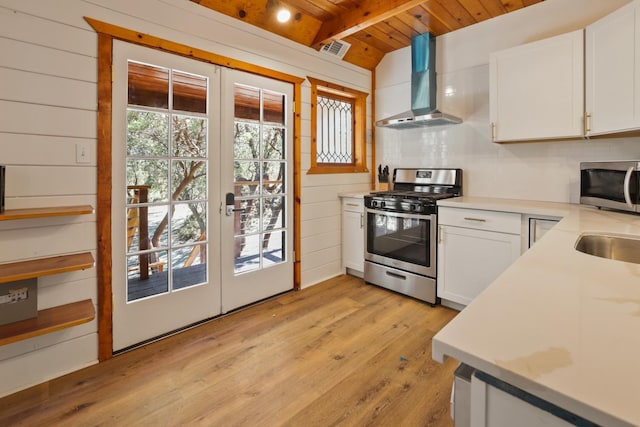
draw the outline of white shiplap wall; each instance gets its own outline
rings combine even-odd
[[[301,77],[311,76],[370,93],[371,72],[319,54],[313,50],[210,11],[187,0],[67,0],[45,1],[0,0],[0,155],[0,164],[7,165],[7,208],[16,208],[78,204],[96,205],[96,116],[97,36],[84,20],[85,16]],[[308,286],[341,273],[340,250],[340,215],[339,192],[366,191],[369,185],[369,174],[306,175],[310,162],[310,85],[305,82],[302,93],[302,215],[302,286]],[[16,391],[96,362],[97,356],[96,321],[44,336],[0,347],[0,396]],[[80,251],[96,251],[95,215],[76,217],[27,220],[0,223],[0,263]],[[39,282],[39,309],[88,298],[96,302],[97,284],[95,269],[41,278]],[[86,143],[90,148],[90,164],[75,164],[76,143]]]
[[[462,117],[463,123],[459,125],[407,130],[376,129],[377,157],[379,162],[388,163],[391,167],[406,166],[461,167],[464,171],[464,191],[465,195],[554,201],[577,203],[579,198],[579,165],[580,161],[640,158],[640,138],[621,138],[586,141],[548,141],[535,143],[495,144],[490,140],[489,117],[489,53],[495,51],[575,30],[582,28],[630,1],[626,0],[546,0],[533,6],[437,37],[437,56],[436,60],[439,106],[441,110]],[[380,119],[408,109],[410,104],[410,48],[405,48],[386,55],[376,69],[376,118]]]

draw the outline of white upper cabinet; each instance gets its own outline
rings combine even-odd
[[[490,57],[490,117],[493,141],[498,142],[549,139],[574,138],[583,136],[584,90],[584,33],[582,29],[573,32],[492,53]]]
[[[619,9],[586,28],[586,87],[586,108],[587,120],[585,132],[587,136],[623,132],[640,129],[640,64],[637,63],[640,58],[640,2],[636,1]]]

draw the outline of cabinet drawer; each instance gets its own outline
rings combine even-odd
[[[439,224],[444,225],[454,226],[507,233],[517,235],[521,235],[521,215],[517,213],[493,211],[473,209],[443,207],[439,207],[438,212],[438,220]]]
[[[344,197],[342,200],[342,207],[343,211],[346,211],[362,213],[364,212],[364,199],[360,198],[350,198]]]

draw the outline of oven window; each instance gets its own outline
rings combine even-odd
[[[406,218],[395,216],[390,213],[379,213],[367,212],[367,251],[370,253],[430,268],[430,217],[420,218]]]

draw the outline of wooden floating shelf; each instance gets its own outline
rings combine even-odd
[[[90,252],[72,254],[31,260],[0,264],[0,284],[10,282],[49,275],[87,269],[93,267],[95,263],[93,256]]]
[[[0,221],[41,218],[50,217],[68,216],[92,214],[94,211],[92,205],[76,205],[78,206],[54,207],[36,208],[14,209],[5,209],[0,215]]]
[[[88,299],[39,311],[37,317],[16,322],[0,326],[0,346],[16,342],[30,338],[58,331],[92,321],[95,317],[95,309],[92,300]]]

